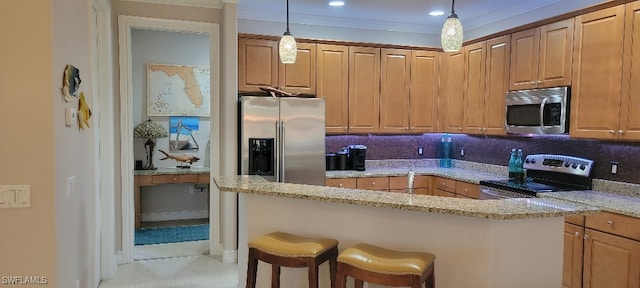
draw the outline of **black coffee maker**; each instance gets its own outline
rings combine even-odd
[[[365,169],[366,151],[367,147],[364,145],[350,145],[349,147],[348,145],[349,165],[350,169],[360,171],[364,171]]]

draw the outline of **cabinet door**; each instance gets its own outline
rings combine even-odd
[[[511,56],[510,83],[510,90],[528,89],[535,88],[538,77],[538,63],[540,39],[540,28],[536,28],[514,33],[511,35],[511,47],[512,51]]]
[[[540,29],[540,42],[539,46],[540,52],[537,84],[537,88],[546,87],[567,86],[571,85],[571,73],[572,55],[574,31],[574,18],[542,26]]]
[[[576,17],[575,26],[575,41],[573,57],[572,96],[571,103],[570,136],[578,138],[594,138],[614,140],[617,136],[621,89],[624,18],[625,6],[622,5],[601,10]]]
[[[564,235],[563,270],[562,288],[582,288],[582,268],[583,246],[583,240],[584,228],[573,224],[565,224]]]
[[[463,124],[465,75],[464,71],[465,63],[465,54],[462,50],[459,52],[443,53],[441,57],[441,71],[440,78],[441,82],[439,100],[439,107],[438,112],[440,125],[438,129],[444,132],[461,133]]]
[[[509,76],[510,50],[510,36],[508,35],[487,41],[486,72],[485,101],[484,110],[484,124],[483,133],[490,135],[505,135],[505,95],[509,88]]]
[[[439,52],[431,51],[412,51],[411,69],[410,100],[409,124],[411,133],[418,133],[437,132],[437,109],[439,62],[440,57]]]
[[[409,132],[409,107],[410,85],[411,51],[398,49],[382,49],[380,88],[381,88],[380,97],[380,132],[399,133],[405,133]]]
[[[350,47],[349,52],[349,131],[356,133],[374,133],[379,131],[379,111],[380,79],[380,49],[367,47]]]
[[[469,183],[461,181],[456,181],[455,188],[455,193],[458,195],[473,199],[479,199],[480,187],[478,184]]]
[[[297,43],[297,53],[296,62],[292,64],[284,64],[279,62],[279,85],[280,89],[290,92],[295,93],[316,94],[316,44],[308,43]]]
[[[260,91],[259,86],[276,86],[278,82],[278,42],[269,40],[250,39],[240,38],[238,41],[238,74],[238,91]]]
[[[326,115],[325,119],[326,133],[348,133],[348,118],[349,112],[348,93],[349,89],[348,78],[349,65],[348,60],[349,59],[348,46],[330,45],[317,44],[317,97],[325,99]]]
[[[622,96],[620,105],[619,136],[620,140],[640,140],[640,109],[640,94],[637,92],[640,91],[640,59],[640,2],[635,2],[627,4],[626,10],[625,37],[623,69],[623,75]]]
[[[466,59],[465,63],[466,87],[464,95],[464,108],[465,106],[463,132],[469,134],[483,134],[484,117],[483,116],[484,112],[485,78],[486,53],[485,42],[480,42],[465,47]]]
[[[583,282],[583,288],[636,288],[640,287],[640,242],[609,234],[589,229],[585,229],[585,234]]]

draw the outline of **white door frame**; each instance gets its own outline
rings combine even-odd
[[[131,29],[137,29],[204,34],[209,36],[210,51],[211,115],[211,147],[210,154],[212,159],[217,159],[220,149],[220,70],[219,66],[220,54],[220,47],[219,25],[215,23],[211,23],[121,15],[118,18],[119,39],[120,93],[120,124],[122,197],[122,263],[133,262],[134,230],[134,210],[133,179],[134,167],[132,110],[133,102],[132,66],[131,51]],[[210,189],[210,254],[222,254],[222,247],[220,239],[220,194],[218,189]],[[219,161],[210,161],[211,175],[219,174],[220,168]]]

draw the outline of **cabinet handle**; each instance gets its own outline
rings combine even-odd
[[[610,226],[612,226],[614,224],[613,220],[608,220],[607,224]]]
[[[348,129],[348,127],[345,126],[344,129],[346,132]]]
[[[465,187],[464,192],[468,192],[468,189],[466,188]]]
[[[409,127],[405,127],[405,130],[409,130]]]
[[[540,80],[539,81],[538,79],[537,84],[541,84],[544,82]]]
[[[339,185],[339,188],[342,188],[343,186],[343,184],[341,182]]]
[[[416,127],[412,127],[409,129],[413,131],[415,128]]]
[[[618,130],[618,132],[620,135],[624,134],[625,131],[623,130]]]
[[[586,240],[590,237],[586,234],[584,234],[583,238]]]
[[[177,178],[173,178],[173,181],[177,181],[179,179]]]
[[[579,232],[575,232],[575,237],[579,237],[580,235],[580,233]]]
[[[535,81],[531,81],[530,84],[534,85],[537,83]]]
[[[460,127],[457,128],[459,129],[457,130],[462,131],[462,128]]]
[[[610,130],[609,133],[613,134],[616,133],[614,130]]]
[[[442,186],[446,186],[446,183],[444,182],[443,181]]]

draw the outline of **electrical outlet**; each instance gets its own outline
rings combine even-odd
[[[618,172],[618,165],[619,163],[615,161],[611,161],[610,164],[611,162],[611,174],[617,174]]]
[[[465,149],[463,146],[460,151],[460,156],[464,156],[465,154]]]
[[[424,148],[421,146],[419,146],[418,149],[418,155],[423,155],[424,152]]]
[[[66,197],[69,198],[75,193],[75,176],[71,176],[67,178],[67,182]]]
[[[195,186],[189,186],[189,194],[194,194],[195,190]]]

